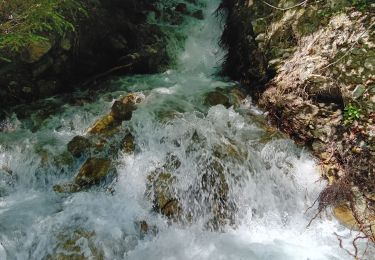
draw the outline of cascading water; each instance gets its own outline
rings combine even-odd
[[[37,111],[21,122],[12,116],[3,122],[0,145],[0,259],[222,259],[345,259],[350,257],[340,248],[334,232],[350,238],[350,232],[333,220],[317,219],[309,228],[305,227],[314,215],[314,209],[305,212],[314,201],[324,184],[317,182],[319,177],[315,163],[308,153],[295,146],[290,140],[267,136],[267,131],[257,122],[265,116],[246,99],[237,109],[219,105],[208,108],[204,101],[205,94],[217,88],[229,89],[236,84],[213,76],[224,54],[217,44],[221,31],[218,20],[212,14],[219,4],[219,0],[209,0],[205,7],[205,20],[190,22],[182,28],[188,36],[184,50],[179,55],[177,69],[160,74],[126,77],[115,83],[116,90],[109,93],[102,93],[96,101],[80,106],[66,104],[39,124]],[[147,99],[137,107],[131,120],[121,126],[134,134],[136,147],[134,154],[119,154],[116,161],[117,178],[111,182],[77,193],[61,195],[52,190],[53,185],[72,180],[83,160],[66,163],[63,155],[66,151],[66,145],[75,135],[84,135],[91,124],[110,109],[113,97],[135,91],[144,93]],[[157,172],[172,159],[175,166],[167,170],[173,181],[169,183],[173,195],[178,198],[183,217],[175,222],[154,211],[148,188],[150,174]],[[225,207],[217,206],[224,199],[215,197],[214,193],[225,193]],[[149,232],[143,233],[138,229],[141,222],[147,224]],[[58,106],[57,98],[45,101]]]

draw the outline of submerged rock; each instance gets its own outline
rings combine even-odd
[[[197,19],[202,20],[204,19],[204,15],[202,10],[196,10],[198,11],[194,11],[191,15],[193,17]]]
[[[175,7],[175,11],[183,14],[187,14],[188,12],[187,5],[184,3],[180,3]]]
[[[96,235],[94,231],[90,232],[85,230],[76,230],[69,235],[67,232],[59,234],[57,237],[58,242],[53,254],[49,254],[46,259],[49,260],[86,260],[91,259],[100,260],[104,260],[104,252],[97,248],[94,243],[94,239]]]
[[[100,181],[108,175],[111,166],[111,162],[109,159],[97,158],[90,158],[86,160],[86,161],[83,165],[79,171],[79,172],[75,178],[75,184],[76,184],[82,187],[85,186],[99,183]]]
[[[79,185],[72,183],[67,183],[65,184],[60,184],[53,186],[53,190],[57,193],[73,193],[78,192],[82,189],[81,188]]]

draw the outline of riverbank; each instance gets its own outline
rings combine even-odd
[[[173,34],[177,34],[176,29],[185,22],[187,16],[197,19],[203,19],[201,6],[194,2],[188,3],[152,1],[134,1],[130,0],[122,1],[112,0],[90,1],[77,1],[73,0],[61,1],[28,0],[22,1],[2,2],[0,6],[1,13],[0,20],[0,118],[10,113],[9,108],[15,105],[26,104],[61,93],[70,93],[79,89],[91,89],[100,88],[97,83],[109,76],[144,73],[156,73],[164,70],[174,62],[173,48],[181,48],[183,44],[183,36],[175,41],[175,46],[168,46],[168,40]]]
[[[251,90],[258,104],[268,112],[271,122],[298,142],[309,147],[320,162],[323,177],[331,183],[319,196],[319,212],[332,207],[338,218],[345,224],[359,228],[373,240],[375,208],[375,72],[375,6],[368,1],[303,1],[223,1],[222,7],[228,14],[226,29],[222,37],[222,43],[229,51],[224,72],[239,80]],[[233,69],[233,64],[237,64],[237,70]]]

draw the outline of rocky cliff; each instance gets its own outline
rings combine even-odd
[[[222,38],[223,45],[229,50],[227,61],[228,67],[224,67],[224,72],[246,84],[253,93],[261,107],[268,111],[270,120],[297,141],[310,147],[313,153],[319,159],[323,177],[329,181],[329,185],[319,198],[319,211],[332,206],[335,212],[344,212],[356,225],[361,224],[363,231],[371,236],[374,230],[375,193],[375,5],[367,1],[291,1],[285,0],[279,1],[229,0],[223,2],[222,7],[228,14],[226,29]],[[230,71],[235,63],[238,70]]]

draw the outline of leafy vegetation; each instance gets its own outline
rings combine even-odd
[[[371,4],[374,1],[372,0],[348,0],[347,3],[341,5],[334,8],[327,3],[327,4],[326,8],[321,9],[318,11],[318,15],[321,17],[330,17],[343,11],[345,7],[353,7],[358,10],[361,11],[365,11],[369,9]]]
[[[373,0],[350,0],[351,5],[358,9],[359,10],[363,11],[367,10],[370,6],[371,2],[373,3]]]
[[[344,112],[344,123],[346,124],[350,124],[354,122],[356,120],[360,119],[361,113],[361,109],[358,107],[350,103],[350,104],[345,107]]]
[[[63,37],[68,33],[75,31],[74,21],[82,14],[87,15],[83,5],[76,0],[14,0],[10,1],[4,0],[0,0],[0,56],[2,60],[9,61],[17,55],[26,47],[30,44],[37,41],[47,41],[49,35]]]

